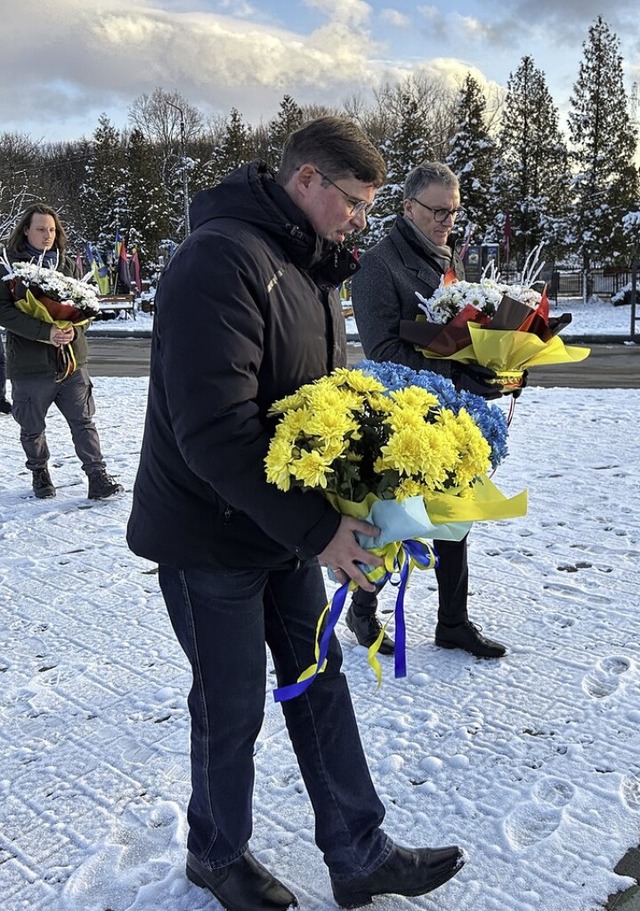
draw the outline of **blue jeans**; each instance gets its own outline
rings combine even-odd
[[[191,665],[193,681],[188,700],[191,719],[191,755],[192,793],[188,809],[188,848],[204,865],[214,868],[225,866],[244,853],[252,833],[252,805],[254,778],[254,745],[263,721],[266,684],[266,644],[271,652],[279,685],[291,684],[313,660],[316,622],[327,601],[320,565],[314,560],[289,569],[223,571],[196,569],[178,570],[160,565],[159,582],[175,633]],[[361,743],[347,682],[341,670],[342,652],[334,635],[326,667],[304,694],[282,704],[287,728],[315,814],[315,839],[332,874],[339,878],[367,874],[383,862],[393,845],[381,828],[385,810],[373,786]]]

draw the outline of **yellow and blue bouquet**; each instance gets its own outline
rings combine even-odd
[[[364,548],[383,557],[384,566],[364,569],[372,582],[380,583],[400,572],[400,590],[396,607],[396,676],[404,675],[404,628],[402,612],[403,593],[412,568],[434,568],[437,559],[427,539],[461,540],[475,520],[517,517],[526,513],[526,492],[507,500],[494,486],[486,475],[506,457],[506,418],[500,408],[468,393],[457,393],[449,380],[428,371],[413,371],[395,364],[364,361],[355,369],[341,368],[274,403],[269,411],[278,421],[265,462],[267,479],[285,492],[294,486],[322,492],[340,513],[367,520],[381,528],[380,538],[359,540]],[[328,608],[323,638],[332,632],[349,590],[355,583],[343,585]],[[300,677],[307,685],[325,662],[320,645],[316,663]],[[379,675],[375,644],[370,651],[370,661]],[[285,686],[281,699],[298,694]]]

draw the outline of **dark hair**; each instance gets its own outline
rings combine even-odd
[[[457,190],[459,190],[459,181],[457,176],[446,164],[439,162],[424,161],[411,170],[405,179],[404,190],[404,199],[414,198],[432,183]]]
[[[286,184],[297,169],[304,163],[311,163],[332,179],[355,178],[378,187],[386,180],[386,166],[383,158],[361,129],[349,120],[332,116],[325,116],[308,122],[288,135],[284,145],[277,180],[280,185]]]
[[[6,244],[8,250],[18,252],[24,252],[26,245],[25,229],[30,228],[33,215],[38,214],[51,216],[54,220],[56,229],[56,236],[52,249],[57,249],[61,257],[64,256],[67,240],[67,236],[56,211],[45,203],[34,203],[27,207],[23,212],[8,238]]]

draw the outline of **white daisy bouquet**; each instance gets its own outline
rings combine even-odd
[[[495,381],[505,395],[523,388],[525,371],[536,365],[580,361],[588,356],[589,348],[568,347],[557,337],[560,330],[571,321],[570,313],[551,319],[545,287],[538,277],[545,263],[539,263],[541,244],[528,255],[519,284],[504,284],[493,270],[483,275],[479,282],[458,281],[452,271],[444,275],[440,285],[428,300],[416,292],[421,312],[415,320],[400,320],[400,338],[414,344],[428,358],[445,358],[488,368],[496,374]],[[540,292],[534,288],[536,284],[543,286]]]
[[[70,325],[83,325],[95,317],[100,311],[97,294],[94,288],[88,284],[91,272],[80,281],[57,270],[58,260],[52,265],[46,265],[41,257],[36,261],[22,261],[10,262],[5,249],[0,256],[0,264],[5,268],[5,274],[2,280],[9,283],[16,305],[25,312],[46,322],[54,323],[63,328]]]
[[[285,492],[294,487],[322,492],[340,513],[371,521],[382,530],[379,538],[359,538],[362,547],[383,557],[384,566],[364,568],[369,580],[380,583],[397,571],[402,578],[396,608],[396,676],[404,675],[404,628],[401,616],[404,587],[413,568],[434,568],[436,557],[427,539],[461,540],[475,520],[520,516],[526,513],[526,492],[507,500],[490,482],[486,473],[506,455],[506,420],[500,409],[475,396],[458,395],[450,381],[426,371],[415,372],[395,364],[366,361],[353,370],[341,368],[274,403],[269,413],[278,420],[265,461],[267,480]],[[324,662],[320,645],[318,660],[294,686],[276,692],[276,699],[292,698],[304,689]],[[328,607],[329,619],[322,635],[323,642],[335,625],[352,582],[343,587]],[[369,654],[372,665],[379,675],[375,644]]]

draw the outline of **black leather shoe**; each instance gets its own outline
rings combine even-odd
[[[381,631],[382,627],[376,615],[375,605],[371,613],[360,615],[356,614],[353,609],[353,603],[349,607],[345,616],[345,622],[349,630],[354,633],[359,644],[368,648],[375,642]],[[379,648],[379,653],[383,655],[393,655],[395,650],[394,641],[385,633]]]
[[[297,898],[286,886],[270,874],[248,850],[229,865],[213,870],[209,869],[199,862],[191,852],[187,853],[186,874],[188,879],[202,888],[207,888],[227,911],[284,911],[291,907],[298,907]]]
[[[423,895],[441,886],[458,872],[464,864],[464,853],[456,846],[449,846],[441,848],[430,848],[410,849],[394,845],[386,861],[369,875],[346,880],[332,880],[332,889],[335,900],[342,908],[355,908],[371,903],[373,895],[392,894],[407,896]]]
[[[482,635],[479,628],[467,620],[460,624],[450,628],[438,622],[435,632],[435,642],[438,646],[450,649],[459,648],[468,652],[477,657],[490,658],[499,658],[505,655],[506,647],[500,643],[487,638]]]

